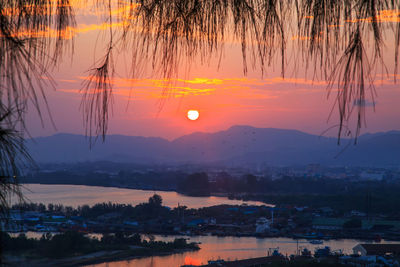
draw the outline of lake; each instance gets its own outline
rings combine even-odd
[[[256,201],[251,201],[231,200],[226,197],[218,197],[214,196],[206,197],[193,197],[187,196],[171,191],[160,191],[142,190],[107,187],[76,185],[55,185],[33,184],[23,184],[23,193],[27,200],[34,203],[53,204],[62,204],[65,206],[71,206],[76,207],[80,205],[93,205],[97,203],[109,202],[136,205],[140,203],[147,202],[151,195],[158,194],[162,197],[164,206],[175,207],[184,205],[190,208],[198,208],[224,204],[233,205],[240,205],[244,204],[251,205],[261,205],[274,206]]]

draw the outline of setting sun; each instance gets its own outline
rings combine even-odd
[[[187,114],[188,119],[193,121],[198,119],[199,117],[199,111],[197,110],[189,110]]]

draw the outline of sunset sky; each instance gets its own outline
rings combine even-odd
[[[337,109],[333,110],[332,116],[328,119],[335,100],[335,91],[328,99],[327,82],[314,76],[312,67],[306,74],[302,59],[294,59],[291,53],[297,37],[288,38],[287,62],[288,66],[283,80],[278,58],[263,76],[258,69],[250,69],[246,77],[243,73],[241,47],[233,41],[225,43],[225,48],[220,65],[217,57],[205,63],[199,58],[189,66],[180,66],[178,77],[173,77],[170,82],[146,69],[140,79],[131,79],[130,71],[131,55],[128,48],[115,54],[116,74],[114,81],[113,111],[109,123],[109,134],[156,136],[171,139],[197,131],[212,132],[224,130],[234,125],[295,129],[314,134],[320,134],[330,127],[338,124]],[[102,56],[107,42],[109,25],[103,23],[102,15],[89,8],[77,8],[77,27],[71,31],[74,36],[74,54],[72,59],[66,56],[60,66],[51,72],[52,77],[56,82],[56,90],[49,88],[45,89],[56,130],[52,125],[47,114],[44,115],[44,127],[33,108],[27,113],[27,125],[32,136],[45,136],[60,132],[84,134],[83,116],[80,108],[82,83],[87,79],[88,71]],[[375,132],[393,130],[400,130],[399,113],[400,85],[394,83],[393,75],[394,41],[391,36],[386,36],[385,61],[389,75],[382,69],[375,70],[376,104],[374,112],[370,94],[367,94],[366,112],[367,126],[361,132]],[[187,110],[199,110],[200,118],[194,122],[187,119]],[[335,135],[337,130],[333,129],[327,135]],[[390,15],[387,20],[394,19]],[[297,68],[291,67],[296,63]]]

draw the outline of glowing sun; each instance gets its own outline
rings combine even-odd
[[[197,110],[189,110],[187,113],[187,115],[188,119],[194,121],[198,119],[199,117],[199,111]]]

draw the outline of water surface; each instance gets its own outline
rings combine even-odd
[[[240,205],[244,204],[251,205],[269,205],[264,203],[256,201],[251,201],[231,200],[225,197],[217,197],[213,196],[207,197],[193,197],[187,196],[174,192],[160,191],[142,190],[107,187],[76,185],[56,185],[34,184],[24,184],[23,191],[25,197],[30,201],[34,203],[53,204],[62,204],[66,206],[71,206],[76,207],[80,205],[93,205],[97,203],[108,202],[136,205],[140,203],[147,202],[150,197],[155,194],[159,194],[163,200],[163,205],[171,207],[176,207],[183,204],[189,208],[198,208],[224,204],[235,205]]]
[[[330,246],[332,250],[336,250],[340,249],[346,253],[351,253],[354,246],[361,242],[353,239],[325,241],[323,245],[313,245],[304,240],[295,240],[288,238],[267,238],[243,237],[231,237],[199,236],[197,237],[189,237],[191,242],[200,242],[201,249],[197,251],[188,252],[166,256],[158,256],[132,260],[128,261],[119,261],[94,265],[97,267],[103,267],[107,266],[112,267],[132,266],[151,267],[180,266],[186,264],[193,264],[195,265],[206,264],[208,260],[224,259],[229,260],[241,259],[266,256],[270,248],[279,248],[280,252],[286,255],[295,254],[297,249],[307,248],[314,252],[315,247]],[[160,195],[163,199],[163,204],[170,207],[175,207],[179,204],[188,206],[190,208],[196,208],[223,204],[238,205],[244,204],[251,205],[267,205],[263,203],[255,201],[246,201],[233,200],[223,197],[191,197],[182,195],[175,192],[127,189],[107,187],[88,186],[78,185],[55,185],[25,184],[23,191],[26,198],[32,202],[48,204],[49,203],[66,205],[75,207],[86,204],[91,205],[97,203],[110,201],[116,203],[130,204],[135,205],[147,201],[149,197],[156,193]],[[156,240],[162,240],[166,241],[173,240],[176,236],[156,236]],[[41,237],[41,232],[27,235],[36,238]]]
[[[132,260],[128,261],[120,261],[91,265],[98,267],[122,267],[127,266],[131,267],[135,266],[146,267],[167,267],[181,266],[185,264],[191,264],[196,265],[207,264],[208,260],[224,259],[225,260],[232,260],[267,256],[268,252],[270,248],[278,248],[282,254],[287,255],[295,254],[297,249],[307,248],[313,252],[317,247],[330,246],[332,250],[341,250],[346,253],[352,253],[352,248],[360,242],[367,243],[366,241],[359,241],[354,239],[332,240],[326,241],[321,245],[315,245],[311,244],[306,240],[295,240],[288,238],[266,238],[244,237],[227,237],[205,236],[189,237],[191,242],[200,242],[201,249],[197,251],[183,253],[166,256],[158,256]],[[156,236],[156,240],[172,240],[176,237],[169,236],[169,237]]]

